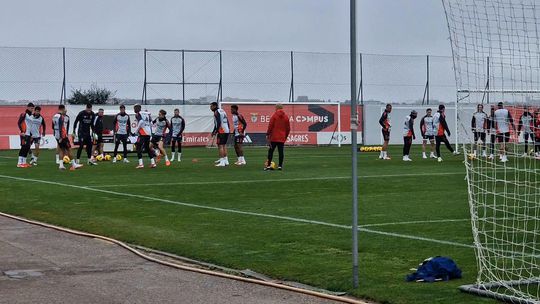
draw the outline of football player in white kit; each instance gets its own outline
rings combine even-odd
[[[224,110],[219,108],[217,102],[211,102],[210,108],[214,113],[214,129],[212,135],[217,135],[217,142],[219,153],[219,160],[216,161],[216,166],[221,167],[228,166],[229,164],[226,145],[229,137],[230,129],[227,115]]]
[[[477,111],[473,114],[471,122],[471,127],[474,135],[473,154],[476,158],[478,148],[479,148],[478,142],[481,141],[480,147],[482,151],[482,157],[487,157],[486,148],[486,130],[488,122],[487,120],[488,116],[483,110],[483,105],[478,103],[477,107]]]
[[[379,120],[379,123],[382,129],[381,130],[383,138],[383,143],[381,151],[378,159],[389,160],[391,159],[388,155],[387,151],[390,138],[391,123],[390,114],[392,110],[392,106],[391,104],[387,104],[384,111],[381,116]]]
[[[533,115],[529,111],[528,106],[524,106],[524,111],[519,120],[518,125],[518,139],[522,130],[523,131],[524,143],[524,152],[521,157],[526,157],[529,151],[528,146],[529,138],[534,145],[535,140],[534,139],[534,129],[535,119]]]
[[[26,159],[27,157],[31,146],[35,139],[45,135],[45,122],[43,118],[40,113],[41,108],[38,106],[36,106],[31,114],[26,113],[24,116],[24,123],[26,127],[24,132],[22,135],[21,148],[19,152],[19,155],[17,167],[20,168],[27,168],[32,166],[27,163]],[[37,164],[37,157],[35,157],[35,161]]]
[[[423,154],[422,152],[423,159],[427,159],[426,150],[426,144],[429,142],[431,146],[430,158],[437,158],[435,155],[435,137],[436,131],[433,123],[432,108],[428,108],[426,111],[426,115],[421,118],[420,125],[421,134],[423,139],[422,144],[422,148]]]
[[[490,153],[488,157],[488,159],[492,159],[494,158],[495,148],[496,137],[495,116],[495,106],[492,105],[490,109],[490,114],[487,119],[487,124],[486,128],[488,135],[489,133],[490,141]]]
[[[174,116],[170,120],[171,146],[171,150],[172,154],[171,161],[174,161],[176,154],[178,153],[177,158],[178,162],[181,162],[182,150],[183,133],[186,125],[186,121],[180,114],[179,109],[174,109]],[[176,150],[176,145],[178,149],[178,152]]]
[[[417,116],[417,112],[413,109],[410,114],[411,115],[406,116],[404,123],[403,136],[404,140],[403,155],[403,161],[412,161],[409,156],[411,146],[413,141],[416,137],[414,131],[414,120],[415,120]]]
[[[242,145],[245,137],[245,130],[247,126],[247,123],[243,116],[238,111],[238,105],[231,105],[232,121],[233,119],[234,145],[235,151],[237,155],[237,162],[234,164],[241,166],[247,164],[245,160],[243,149]]]
[[[440,151],[440,147],[441,143],[444,143],[448,150],[454,154],[458,154],[457,153],[450,144],[446,135],[450,136],[451,134],[446,121],[445,107],[442,103],[441,105],[439,105],[437,113],[434,115],[433,122],[436,129],[436,134],[435,138],[436,144],[436,150],[437,158],[438,162],[442,162],[442,159]]]
[[[123,163],[129,163],[129,160],[127,158],[128,154],[127,147],[127,143],[128,137],[131,133],[131,122],[130,117],[125,111],[125,106],[120,104],[120,111],[115,117],[113,122],[114,130],[113,128],[114,134],[114,139],[115,145],[113,157],[113,163],[116,163],[117,159],[118,148],[121,142],[122,143],[123,149]]]
[[[161,108],[158,118],[154,119],[152,123],[155,127],[154,133],[151,138],[150,148],[154,150],[157,157],[157,162],[159,163],[162,156],[165,157],[166,162],[166,166],[170,166],[171,163],[166,152],[164,148],[164,142],[167,134],[167,130],[170,129],[170,124],[166,117],[167,112]]]
[[[138,165],[135,169],[140,169],[144,168],[144,165],[142,157],[142,151],[146,150],[150,159],[151,164],[150,168],[156,168],[155,157],[154,150],[150,148],[151,130],[151,118],[149,112],[141,112],[141,105],[137,104],[134,107],[135,117],[137,122],[137,126],[133,132],[138,135],[136,145],[138,161]]]
[[[495,123],[497,134],[497,139],[500,144],[500,162],[508,162],[507,153],[507,144],[510,139],[510,129],[511,127],[515,133],[515,127],[512,116],[508,110],[504,108],[503,103],[499,102],[497,106],[499,108],[494,112]]]
[[[69,130],[70,118],[66,113],[66,109],[64,105],[58,105],[58,112],[53,116],[52,123],[52,127],[54,136],[57,142],[57,150],[59,154],[58,164],[60,170],[65,170],[63,161],[63,157],[67,156],[70,160],[71,164],[70,170],[74,170],[82,167],[82,164],[77,164],[71,153],[71,144],[68,136]]]

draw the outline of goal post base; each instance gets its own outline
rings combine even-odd
[[[538,304],[539,302],[534,299],[527,299],[520,297],[515,296],[502,293],[493,290],[491,289],[503,288],[507,289],[507,286],[526,284],[526,282],[522,281],[520,282],[516,281],[511,282],[507,282],[508,284],[497,283],[477,284],[463,285],[459,287],[460,292],[468,293],[484,297],[495,299],[504,302],[516,304]]]

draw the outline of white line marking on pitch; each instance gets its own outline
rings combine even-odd
[[[43,180],[23,178],[4,175],[0,175],[0,178],[4,178],[13,180],[34,182],[73,188],[121,196],[132,197],[142,199],[190,207],[224,212],[238,214],[269,218],[311,224],[344,229],[351,229],[351,226],[336,224],[313,220],[268,214],[245,211],[201,205],[186,203],[164,199],[144,196],[142,195],[118,192],[107,190],[90,188],[90,187],[74,185],[62,183]],[[408,239],[423,241],[461,247],[474,248],[472,245],[454,242],[409,235],[388,232],[378,231],[360,227],[358,230],[364,232],[381,235],[390,236]]]
[[[351,179],[351,176],[335,176],[333,177],[322,177],[300,178],[265,179],[260,179],[239,181],[237,180],[233,181],[191,182],[162,183],[128,184],[118,184],[96,185],[90,185],[90,187],[95,188],[124,187],[125,186],[156,186],[179,185],[195,185],[218,184],[240,184],[249,183],[272,182],[282,182],[301,181],[324,180],[330,180]],[[359,178],[373,178],[396,177],[404,177],[427,176],[456,175],[465,175],[465,172],[443,172],[439,173],[422,173],[400,174],[391,174],[369,175],[359,176]]]
[[[401,225],[416,224],[437,223],[458,222],[469,221],[472,219],[442,219],[438,220],[423,220],[411,221],[393,222],[381,223],[367,224],[361,225],[358,227],[377,227],[386,226]]]

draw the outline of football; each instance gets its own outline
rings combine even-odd
[[[102,155],[97,155],[96,158],[97,161],[102,161],[104,159]]]
[[[112,158],[112,156],[108,154],[107,153],[104,157],[105,162],[106,161],[110,161]]]
[[[122,157],[119,153],[116,157],[117,162],[118,161],[121,161],[122,159]]]
[[[71,161],[69,157],[68,156],[64,156],[63,158],[63,162],[66,164],[67,164]]]

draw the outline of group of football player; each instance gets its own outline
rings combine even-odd
[[[483,104],[478,104],[476,111],[472,116],[471,127],[474,142],[471,153],[471,158],[482,157],[489,159],[494,159],[497,152],[495,147],[497,142],[499,143],[498,152],[498,157],[501,162],[508,162],[508,144],[511,138],[511,131],[517,134],[517,139],[523,133],[524,145],[524,150],[522,157],[529,156],[529,140],[534,144],[534,156],[540,160],[540,110],[536,110],[533,115],[526,105],[522,114],[519,119],[517,130],[511,114],[501,101],[496,105],[491,105],[490,114],[485,113]],[[445,105],[438,105],[438,110],[433,116],[431,108],[426,109],[425,115],[421,118],[420,125],[422,140],[422,158],[427,159],[428,157],[426,152],[428,144],[430,145],[430,157],[442,162],[440,147],[443,142],[452,154],[459,154],[450,144],[448,138],[451,134],[446,120]],[[403,161],[413,161],[410,157],[410,149],[413,141],[416,137],[414,130],[414,122],[418,114],[413,110],[405,118],[403,126]],[[392,104],[387,104],[379,120],[382,130],[382,134],[384,143],[379,158],[385,160],[390,159],[387,151],[391,130],[390,114],[392,110]],[[488,147],[487,139],[489,135],[490,142]]]
[[[136,127],[132,130],[130,117],[127,113],[124,105],[119,105],[119,112],[114,116],[113,131],[115,147],[112,158],[113,164],[121,160],[125,163],[129,163],[127,146],[130,139],[136,138],[135,144],[138,160],[137,169],[144,168],[143,152],[147,153],[150,160],[150,167],[155,168],[161,159],[165,158],[165,166],[170,166],[175,159],[180,162],[182,157],[182,144],[186,121],[180,114],[179,109],[174,109],[174,115],[168,120],[166,110],[160,110],[157,118],[152,120],[150,113],[142,110],[141,105],[137,104],[132,107],[135,113]],[[65,105],[58,105],[58,112],[52,117],[52,130],[57,143],[56,162],[60,170],[66,170],[65,163],[71,163],[70,170],[75,170],[83,166],[80,161],[81,153],[86,149],[87,165],[97,165],[97,161],[105,158],[103,147],[103,127],[104,109],[93,112],[91,104],[87,104],[84,110],[79,112],[73,124],[73,131],[70,135],[70,118]],[[213,102],[210,106],[214,120],[214,128],[211,135],[216,141],[219,153],[219,158],[214,165],[218,167],[224,167],[229,165],[226,145],[231,133],[234,137],[234,147],[237,157],[235,165],[242,166],[247,164],[244,154],[243,145],[247,123],[243,116],[239,112],[239,105],[231,105],[232,123],[232,129],[226,112],[220,108],[217,102]],[[24,113],[19,116],[18,123],[21,145],[17,167],[22,168],[27,168],[38,164],[39,151],[41,139],[46,133],[46,123],[39,106],[29,103]],[[279,164],[276,168],[281,169],[283,162],[283,147],[290,130],[288,118],[284,113],[281,105],[276,105],[276,112],[272,117],[268,130],[269,149],[266,170],[275,169],[270,165],[274,150],[278,147],[279,157]],[[171,159],[163,146],[170,137]],[[71,148],[74,143],[78,145],[76,157],[72,157]],[[123,158],[117,153],[121,143],[123,148]],[[32,144],[36,145],[32,152],[31,148]],[[26,160],[31,153],[31,161]]]

